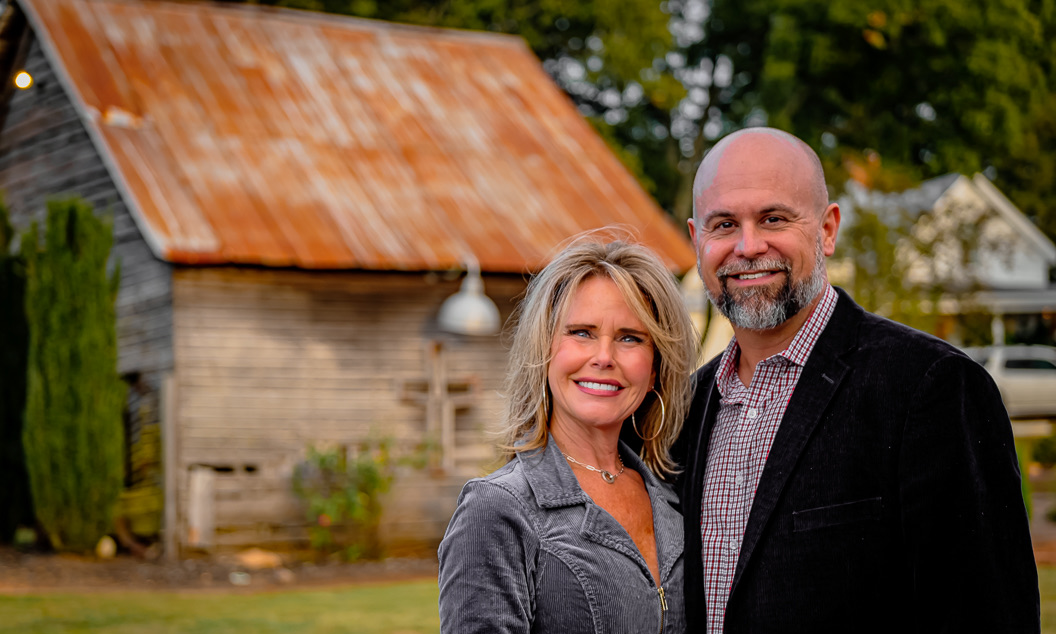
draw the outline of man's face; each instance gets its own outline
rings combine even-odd
[[[766,135],[757,134],[740,137],[723,151],[706,187],[701,188],[695,201],[695,218],[690,221],[690,229],[697,251],[699,272],[709,297],[734,326],[754,330],[767,330],[777,327],[812,303],[828,282],[823,258],[833,252],[838,224],[838,207],[832,205],[822,208],[810,184],[811,172],[801,151],[785,141]]]

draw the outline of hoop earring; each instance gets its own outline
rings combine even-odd
[[[663,400],[660,394],[657,390],[653,389],[652,391],[656,394],[661,406],[661,421],[655,434],[649,438],[644,438],[637,429],[635,417],[632,411],[632,427],[637,435],[645,442],[649,442],[658,438],[663,428],[666,417],[666,408]]]

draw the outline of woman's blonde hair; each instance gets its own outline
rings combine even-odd
[[[514,314],[514,327],[504,392],[505,400],[502,450],[510,460],[516,453],[546,447],[553,399],[547,382],[552,342],[577,290],[584,280],[597,276],[607,277],[614,282],[627,304],[646,328],[654,344],[655,389],[665,402],[662,406],[656,393],[650,391],[635,412],[636,427],[644,442],[641,454],[645,463],[653,472],[661,475],[674,472],[676,467],[668,452],[680,432],[691,398],[689,381],[696,361],[698,340],[674,277],[652,251],[641,245],[621,240],[602,242],[593,234],[576,240],[564,249],[530,282],[524,298]]]

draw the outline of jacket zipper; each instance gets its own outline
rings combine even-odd
[[[668,608],[666,601],[664,588],[659,586],[658,591],[660,600],[661,610],[660,634],[663,634],[665,622],[666,612]]]

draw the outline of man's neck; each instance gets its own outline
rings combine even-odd
[[[825,295],[823,290],[813,301],[787,320],[773,329],[763,330],[753,330],[733,327],[740,350],[737,369],[738,376],[746,387],[750,385],[756,366],[763,360],[786,350]]]

